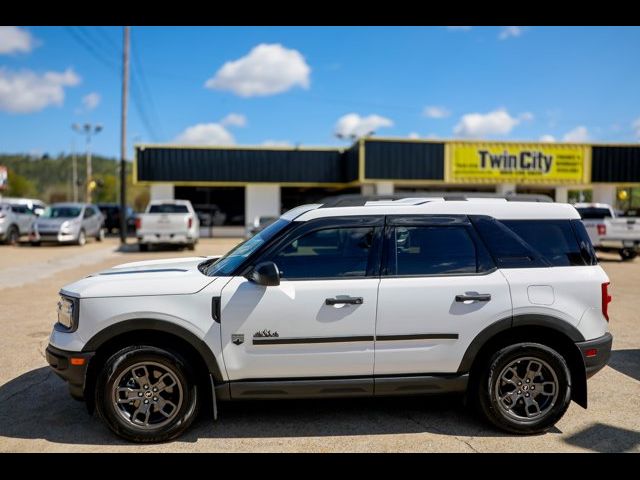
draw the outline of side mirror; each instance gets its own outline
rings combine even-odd
[[[255,268],[247,275],[247,279],[263,286],[278,286],[280,283],[280,273],[275,263],[270,261],[262,262],[255,266]]]

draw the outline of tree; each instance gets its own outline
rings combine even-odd
[[[14,172],[13,169],[8,169],[8,185],[7,196],[14,197],[32,197],[36,195],[36,189],[34,183],[29,180],[25,177]]]

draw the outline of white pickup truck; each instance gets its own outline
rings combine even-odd
[[[194,250],[199,236],[199,220],[189,200],[157,200],[150,202],[144,214],[139,215],[136,219],[136,234],[140,251],[148,251],[151,245],[184,245],[190,250]]]
[[[580,214],[590,238],[596,250],[607,252],[618,252],[623,260],[631,260],[635,258],[640,250],[640,219],[633,217],[618,217],[611,205],[600,203],[576,203],[575,207]]]

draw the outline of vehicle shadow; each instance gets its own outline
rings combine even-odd
[[[601,453],[624,452],[635,451],[640,444],[640,432],[625,429],[606,424],[596,423],[581,431],[565,439],[567,443],[597,452]]]
[[[209,408],[205,408],[197,421],[179,440],[193,443],[200,438],[263,438],[406,434],[431,432],[441,435],[487,437],[511,437],[506,433],[496,430],[475,416],[463,404],[461,396],[405,397],[374,399],[287,400],[283,401],[249,401],[219,404],[219,420],[214,422]],[[46,366],[28,372],[0,386],[0,436],[21,439],[42,439],[57,443],[100,445],[130,445],[111,434],[95,415],[89,416],[83,403],[75,401],[69,397],[66,385]]]
[[[147,253],[161,252],[178,251],[182,251],[186,250],[186,247],[176,245],[156,246],[152,248],[146,252],[141,252],[137,243],[128,242],[128,243],[123,245],[119,245],[115,250],[116,252],[125,253],[138,253],[142,254]]]
[[[608,366],[619,372],[624,374],[636,380],[640,381],[640,349],[629,349],[625,350],[612,350]]]

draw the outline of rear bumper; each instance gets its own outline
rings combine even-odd
[[[48,344],[46,351],[46,359],[53,371],[60,377],[68,383],[69,389],[71,396],[79,400],[84,400],[84,389],[86,381],[86,374],[89,363],[91,359],[95,354],[94,352],[74,352],[62,350]],[[83,365],[74,365],[71,361],[72,357],[77,362],[75,359],[83,359]]]
[[[196,238],[190,234],[180,233],[140,233],[139,231],[137,235],[139,243],[148,244],[188,244],[196,242]]]
[[[589,378],[603,368],[607,363],[610,357],[613,337],[610,333],[606,333],[606,334],[598,338],[582,342],[577,342],[576,344],[582,354],[583,359],[585,363],[587,378]]]

